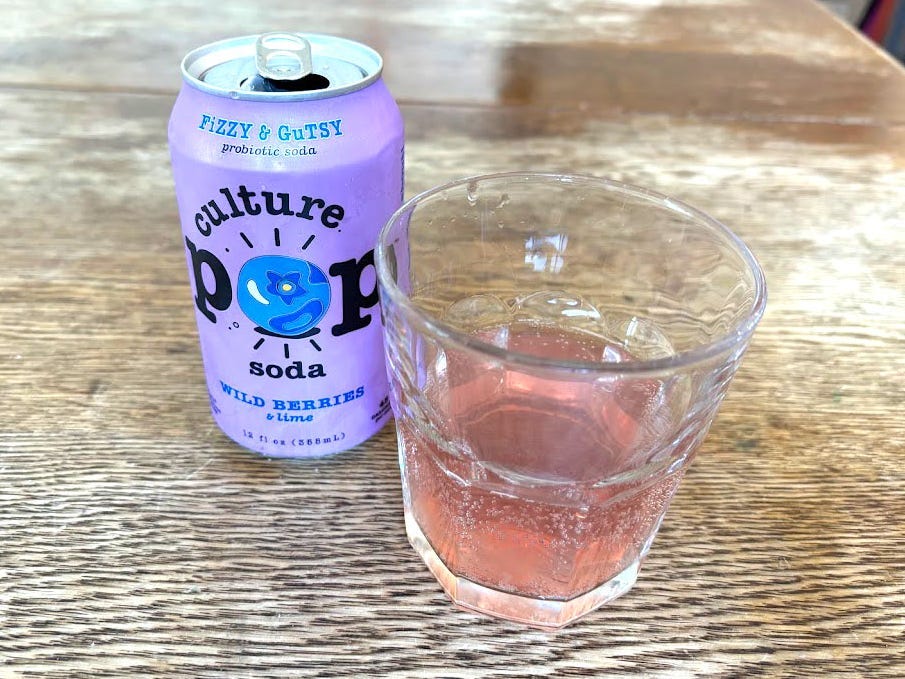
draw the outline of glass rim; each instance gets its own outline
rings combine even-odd
[[[767,297],[765,276],[759,262],[744,242],[722,222],[680,200],[639,186],[591,175],[532,171],[511,171],[472,176],[456,179],[421,192],[404,202],[390,217],[380,230],[375,251],[375,265],[378,283],[394,303],[400,306],[407,316],[431,334],[459,346],[512,364],[574,373],[607,375],[649,373],[660,373],[690,366],[707,360],[747,340],[753,333],[764,313]],[[629,195],[681,215],[688,220],[701,223],[726,237],[749,268],[754,281],[754,298],[750,311],[729,331],[708,342],[663,358],[634,360],[622,362],[551,359],[501,348],[455,328],[416,306],[411,299],[396,283],[390,271],[387,240],[393,225],[427,199],[458,187],[495,179],[535,179],[554,180],[566,184],[582,183],[599,187],[610,193]]]

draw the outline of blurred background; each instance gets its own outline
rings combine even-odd
[[[823,0],[824,4],[833,12],[860,30],[873,41],[901,61],[905,62],[905,0]]]

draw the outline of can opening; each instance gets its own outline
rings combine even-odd
[[[324,89],[330,86],[329,79],[313,72],[311,48],[309,41],[299,35],[291,33],[268,33],[262,35],[257,39],[255,47],[255,62],[257,73],[254,77],[243,80],[240,87],[254,91],[276,92],[281,91],[304,91]]]
[[[330,82],[326,77],[312,73],[298,80],[273,80],[257,75],[253,77],[243,79],[240,83],[240,89],[258,92],[292,92],[322,90],[330,87]]]

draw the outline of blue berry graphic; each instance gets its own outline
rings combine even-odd
[[[269,255],[254,258],[247,261],[240,271],[237,286],[237,297],[241,311],[264,332],[285,337],[296,337],[304,334],[315,327],[329,308],[331,293],[329,282],[323,271],[311,262],[290,257]]]

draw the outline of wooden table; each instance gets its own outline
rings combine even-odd
[[[0,431],[0,677],[201,676],[400,676],[902,677],[905,673],[905,428],[903,417],[905,257],[905,72],[810,0],[461,2],[232,3],[24,3],[2,0],[0,215],[0,387],[7,410]],[[642,184],[687,200],[721,218],[746,240],[765,265],[770,293],[769,308],[714,427],[677,497],[634,591],[571,627],[552,635],[456,611],[405,540],[392,425],[363,446],[329,459],[275,462],[244,451],[221,436],[209,417],[166,146],[166,121],[178,84],[181,54],[212,39],[275,28],[328,32],[361,39],[385,54],[386,80],[402,105],[408,131],[407,194],[458,176],[520,167],[591,173]]]

